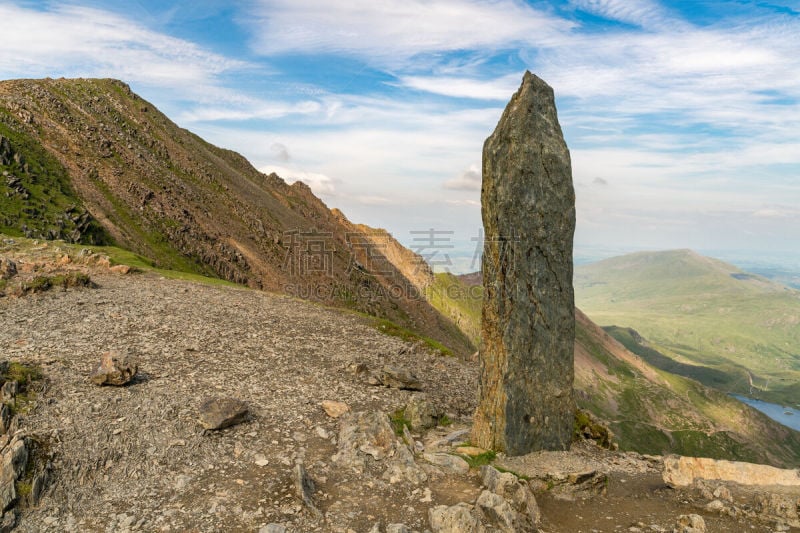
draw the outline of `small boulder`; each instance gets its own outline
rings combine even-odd
[[[706,533],[706,525],[704,520],[700,515],[694,514],[690,514],[688,515],[681,515],[677,521],[677,527],[673,530],[677,533]]]
[[[110,267],[110,271],[121,275],[125,275],[130,273],[131,271],[131,267],[127,265],[119,264],[120,265],[115,265]]]
[[[521,530],[517,526],[516,513],[511,507],[509,503],[501,496],[488,490],[484,490],[479,497],[475,505],[480,511],[487,523],[498,530],[509,533],[516,533]]]
[[[416,431],[420,431],[435,427],[438,422],[438,415],[425,394],[419,393],[414,393],[411,397],[405,407],[404,412],[412,427]]]
[[[313,500],[313,493],[315,490],[315,485],[303,465],[298,463],[295,468],[294,473],[294,486],[296,495],[302,502],[305,507],[311,511],[314,516],[318,518],[322,518],[322,513],[316,506]]]
[[[421,383],[413,373],[406,369],[394,366],[386,365],[381,372],[380,381],[384,386],[404,390],[421,390]]]
[[[450,507],[442,505],[434,507],[429,510],[429,516],[430,526],[433,533],[476,533],[482,529],[477,518],[472,514],[472,507],[465,503],[461,503]]]
[[[463,458],[446,453],[424,453],[423,458],[430,463],[437,466],[450,473],[461,474],[467,474],[470,468],[468,463]]]
[[[350,410],[348,405],[342,402],[330,400],[325,400],[320,403],[321,406],[328,416],[335,419],[339,418]]]
[[[15,262],[9,259],[4,258],[0,258],[0,279],[6,280],[14,277],[17,273],[17,267]]]
[[[214,430],[220,430],[243,422],[247,417],[249,410],[245,402],[237,399],[229,398],[210,398],[203,402],[199,407],[199,413],[200,421],[205,429]]]
[[[100,385],[122,386],[130,383],[138,372],[138,365],[136,361],[129,356],[125,356],[113,351],[103,353],[99,364],[90,377],[93,384]]]

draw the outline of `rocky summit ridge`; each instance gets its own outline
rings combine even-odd
[[[0,81],[0,159],[3,176],[0,187],[0,229],[21,236],[62,239],[89,244],[115,243],[144,257],[163,268],[191,271],[270,291],[284,293],[381,317],[431,338],[460,356],[472,354],[476,348],[458,328],[420,297],[433,275],[421,257],[403,248],[388,232],[351,223],[340,211],[329,209],[302,181],[289,185],[280,176],[260,173],[240,154],[211,145],[175,124],[121,81],[106,79],[45,79]]]

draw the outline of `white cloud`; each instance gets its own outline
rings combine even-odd
[[[400,83],[409,88],[452,97],[508,101],[517,89],[523,73],[515,73],[495,80],[486,81],[464,78],[444,77],[405,76],[400,78]]]
[[[447,189],[472,191],[481,190],[482,178],[480,168],[476,165],[471,165],[468,169],[463,172],[457,177],[444,182],[444,187]]]
[[[153,85],[175,87],[180,85],[209,84],[221,73],[245,67],[245,63],[206,51],[194,43],[149,30],[127,19],[103,10],[71,5],[57,5],[48,12],[5,4],[0,6],[0,18],[3,22],[3,43],[0,52],[0,74],[6,77],[64,76],[115,77],[130,82],[139,82]]]
[[[544,44],[555,35],[572,27],[572,23],[535,9],[520,0],[441,0],[434,2],[419,0],[355,0],[347,2],[331,2],[323,0],[260,0],[250,17],[255,35],[255,48],[265,55],[290,52],[317,53],[342,53],[364,57],[368,62],[401,63],[418,54],[464,50],[486,50],[504,48],[514,44]]]
[[[649,0],[573,0],[572,4],[581,9],[608,19],[632,24],[646,28],[661,28],[665,26],[666,12],[659,3]],[[670,21],[674,25],[680,22]]]

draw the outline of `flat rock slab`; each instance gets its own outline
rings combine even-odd
[[[382,371],[380,377],[380,381],[384,386],[404,390],[421,390],[421,384],[418,378],[409,370],[395,366],[385,366]]]
[[[247,404],[241,400],[230,398],[210,398],[202,403],[199,407],[199,413],[200,421],[205,429],[218,430],[226,428],[243,422],[246,418],[249,412]]]
[[[124,386],[131,382],[138,372],[138,364],[134,358],[112,351],[103,353],[99,364],[90,377],[91,382],[97,385]]]
[[[670,456],[664,458],[664,467],[663,478],[666,484],[672,487],[687,487],[692,485],[696,479],[727,481],[750,486],[779,486],[800,487],[800,469],[782,469],[771,466],[742,462],[691,457]]]
[[[330,400],[325,400],[320,403],[321,406],[328,416],[335,419],[340,417],[351,410],[346,403],[338,401]]]

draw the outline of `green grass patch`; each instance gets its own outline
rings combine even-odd
[[[73,241],[77,227],[82,227],[78,241],[84,243],[110,243],[111,239],[101,225],[91,218],[72,187],[68,172],[55,157],[51,156],[36,138],[25,130],[8,111],[0,108],[0,135],[7,140],[14,155],[7,164],[0,164],[0,231],[18,236],[28,235],[34,238],[60,238]]]
[[[399,409],[390,414],[390,420],[392,427],[394,431],[397,436],[402,436],[404,432],[404,428],[408,428],[410,432],[411,422],[406,416],[404,409]]]
[[[452,356],[452,351],[436,340],[420,335],[410,330],[396,324],[387,319],[381,318],[369,317],[373,322],[373,326],[380,332],[403,340],[410,343],[421,342],[434,352],[438,352],[444,356]]]
[[[438,418],[437,425],[443,427],[447,427],[453,424],[453,422],[445,413]]]
[[[495,451],[490,450],[475,456],[463,455],[459,455],[469,464],[470,468],[478,468],[482,466],[489,465],[496,459],[497,455]]]
[[[94,285],[89,276],[81,272],[70,272],[65,274],[60,274],[52,276],[38,276],[29,281],[24,282],[19,286],[18,293],[21,295],[39,293],[58,288],[63,289],[79,287],[93,287]]]
[[[35,404],[37,394],[37,390],[43,378],[43,375],[40,367],[33,365],[28,365],[17,362],[11,362],[3,369],[2,380],[3,384],[8,381],[16,381],[18,389],[13,401],[6,402],[13,415],[27,413]]]

